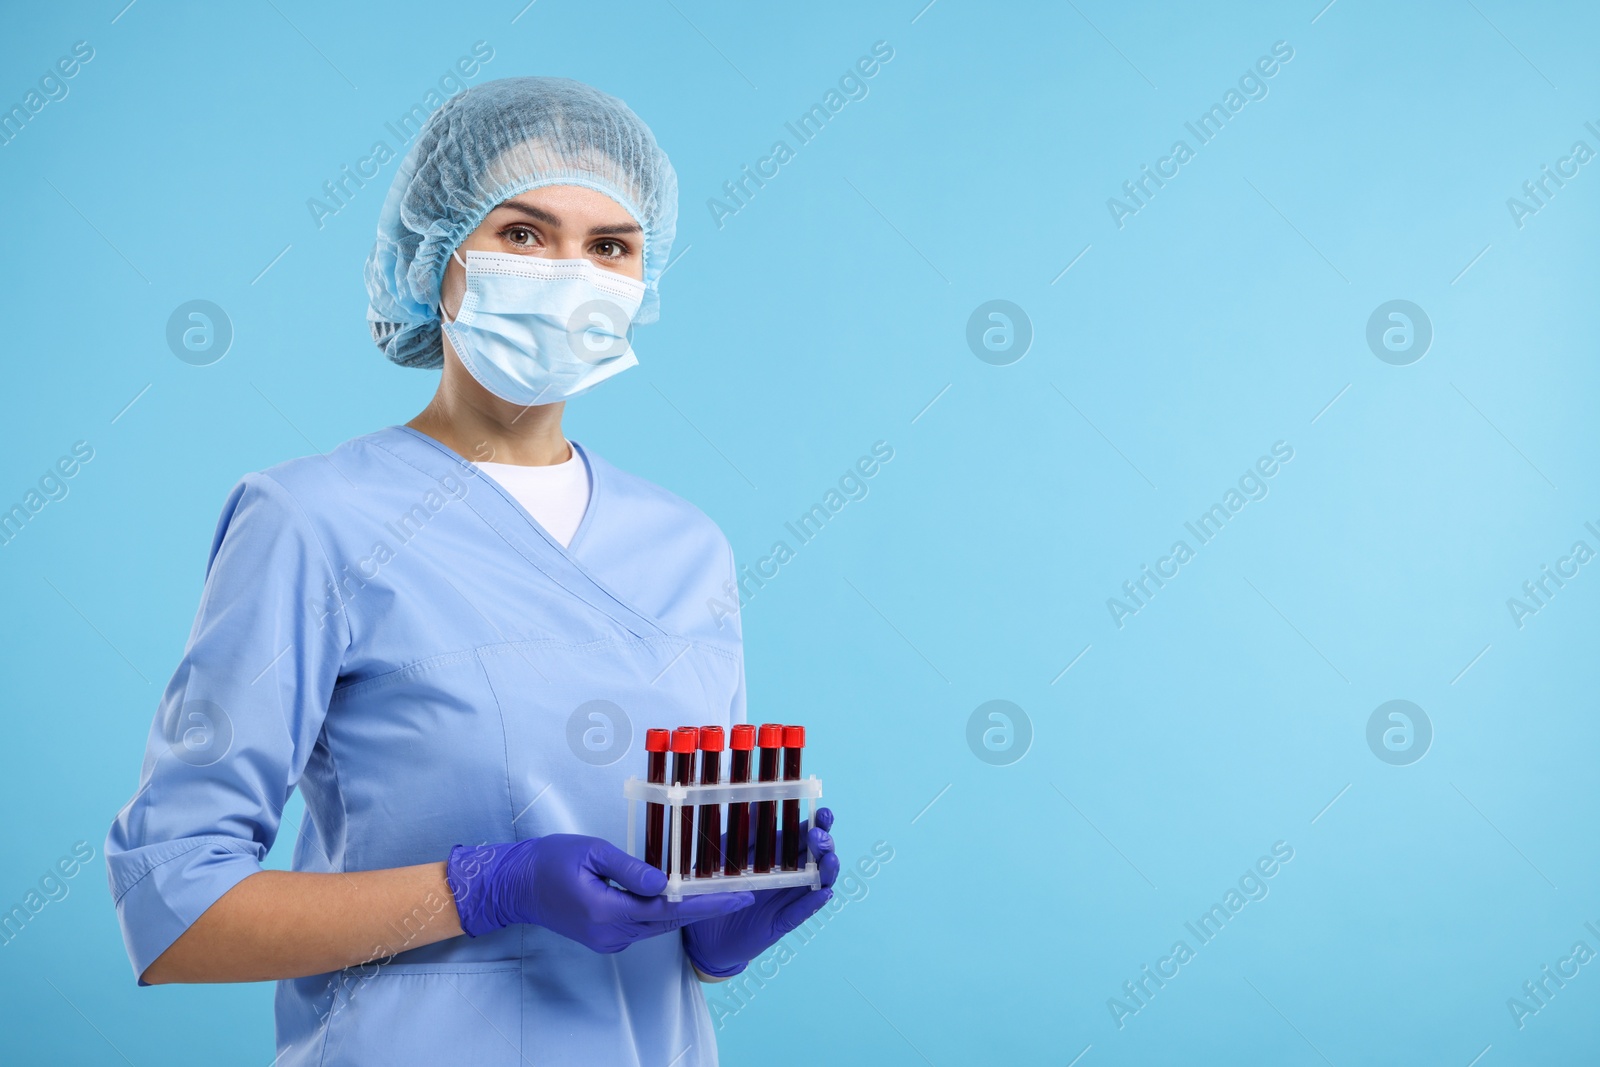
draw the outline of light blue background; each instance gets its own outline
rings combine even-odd
[[[1519,230],[1505,202],[1600,122],[1595,9],[1576,3],[1111,4],[732,3],[183,3],[13,5],[0,38],[0,103],[8,107],[79,39],[95,56],[0,154],[9,352],[0,505],[9,509],[79,439],[96,455],[0,554],[6,709],[0,906],[10,908],[80,839],[97,858],[0,953],[0,1060],[18,1063],[270,1063],[270,986],[135,988],[99,858],[106,826],[133,791],[150,716],[187,636],[219,507],[240,475],[413,416],[437,375],[388,366],[367,336],[361,268],[393,162],[319,230],[305,205],[480,39],[495,49],[479,76],[570,75],[621,96],[652,126],[681,176],[681,224],[660,323],[639,332],[641,367],[569,409],[569,434],[704,508],[751,563],[880,439],[895,457],[744,609],[752,718],[807,723],[846,861],[888,841],[895,858],[722,1029],[726,1063],[809,1064],[821,1042],[843,1063],[1014,1063],[1541,1064],[1592,1058],[1600,1013],[1600,965],[1590,964],[1519,1031],[1505,1002],[1600,923],[1594,680],[1600,564],[1590,564],[1519,630],[1505,603],[1600,521],[1595,422],[1598,162],[1589,164]],[[1105,205],[1279,40],[1295,53],[1253,101],[1121,230]],[[1294,460],[1120,630],[1105,605],[1278,440]],[[1106,1002],[1172,945],[1276,841],[1295,849],[1269,888],[1119,1030]],[[705,204],[882,39],[895,56],[810,144],[720,229]],[[177,360],[164,339],[172,309],[197,297],[223,306],[237,333],[225,359],[201,368]],[[1397,297],[1425,308],[1436,336],[1421,362],[1391,367],[1366,347],[1368,314]],[[1420,762],[1392,767],[1367,748],[1368,715],[1396,697],[1420,704],[1437,734]],[[1036,337],[1019,363],[994,367],[967,348],[967,317],[992,298],[1024,307]],[[968,750],[967,717],[992,698],[1017,702],[1035,734],[1021,761],[992,767]]]

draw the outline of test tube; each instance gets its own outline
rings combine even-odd
[[[771,800],[756,801],[755,822],[755,850],[754,873],[768,873],[774,867],[776,835],[776,802]],[[778,779],[778,756],[783,744],[783,727],[778,724],[763,724],[758,731],[757,745],[760,751],[759,758],[758,781],[772,782]]]
[[[664,870],[663,861],[664,821],[665,811],[664,805],[649,802],[646,806],[645,846],[645,862],[653,867]],[[647,729],[645,745],[647,756],[647,781],[656,784],[666,784],[667,753],[670,745],[670,731],[663,729]]]
[[[698,819],[698,846],[695,869],[695,877],[712,877],[722,864],[721,847],[721,804],[700,804]],[[724,747],[724,732],[721,726],[710,725],[699,728],[699,741],[701,768],[700,785],[720,785],[720,770],[721,754]]]
[[[698,746],[699,732],[696,727],[678,727],[672,735],[672,750],[674,754],[672,782],[677,785],[693,785],[695,754]],[[678,842],[679,876],[686,879],[690,876],[694,837],[694,807],[686,803],[680,806],[680,834]]]
[[[782,869],[788,871],[799,870],[800,859],[804,852],[800,827],[800,802],[797,798],[783,800],[783,844]],[[803,726],[788,725],[784,729],[783,780],[788,781],[798,781],[801,777],[802,754],[805,743],[805,730]]]
[[[750,844],[750,811],[748,803],[729,803],[728,816],[727,847],[724,858],[724,874],[731,876],[743,875]],[[751,779],[751,758],[756,732],[755,726],[741,724],[732,727],[730,742],[730,784],[748,783]]]

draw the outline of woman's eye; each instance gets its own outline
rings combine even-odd
[[[601,242],[595,246],[595,253],[604,258],[619,258],[627,254],[627,248],[618,241],[607,240]]]
[[[522,226],[513,226],[504,231],[504,235],[507,241],[515,246],[528,246],[537,242],[537,236],[530,228]]]

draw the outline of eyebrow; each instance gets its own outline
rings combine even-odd
[[[497,205],[496,210],[503,208],[514,210],[534,219],[559,228],[562,224],[561,220],[556,216],[542,209],[513,200]],[[589,231],[590,236],[638,234],[642,232],[638,224],[630,222],[625,224],[617,224],[593,227]]]

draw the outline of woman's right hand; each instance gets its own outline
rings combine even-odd
[[[673,903],[659,897],[667,885],[667,875],[600,838],[569,834],[556,834],[507,844],[454,847],[447,862],[446,877],[457,904],[463,931],[474,937],[518,922],[540,925],[601,953],[616,953],[638,940],[673,931],[689,923],[725,915],[750,905],[755,898],[750,892],[704,894]],[[606,879],[614,880],[622,889],[611,887]]]

